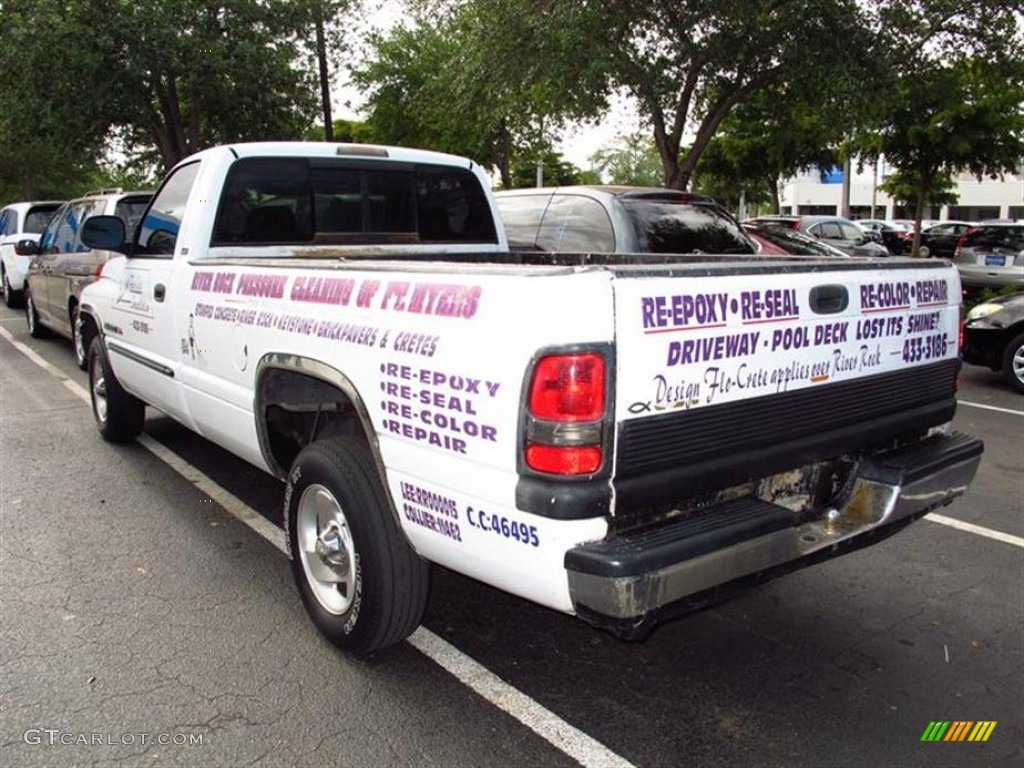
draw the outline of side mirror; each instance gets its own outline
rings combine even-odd
[[[126,235],[123,221],[117,216],[99,215],[88,218],[83,224],[81,231],[81,240],[83,244],[92,249],[114,251],[122,253],[128,253],[128,245],[125,241]]]
[[[24,256],[35,256],[41,254],[41,249],[39,244],[36,240],[30,239],[21,239],[16,242],[14,250],[17,255]]]

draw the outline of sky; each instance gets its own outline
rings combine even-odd
[[[573,124],[563,131],[560,140],[555,143],[556,149],[567,159],[582,170],[591,168],[589,158],[594,152],[613,143],[616,137],[635,134],[641,124],[634,102],[625,96],[615,98],[607,115],[599,122],[592,124]],[[359,113],[364,101],[359,92],[349,83],[347,72],[339,70],[331,75],[335,83],[332,92],[332,108],[335,119],[364,119],[365,115]],[[397,0],[365,0],[362,4],[367,33],[372,30],[385,31],[399,23],[403,16],[402,3]]]

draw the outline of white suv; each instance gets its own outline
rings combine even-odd
[[[62,201],[15,202],[0,210],[0,283],[5,303],[10,307],[17,306],[21,299],[28,267],[31,260],[31,256],[22,256],[15,253],[15,244],[21,239],[30,239],[38,241],[39,235],[43,230],[52,215],[61,205]]]

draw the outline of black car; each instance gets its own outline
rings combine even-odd
[[[921,240],[919,253],[920,257],[934,257],[952,259],[958,242],[973,225],[968,222],[956,221],[945,221],[923,230],[921,234]]]
[[[974,307],[968,314],[964,329],[964,341],[963,358],[966,363],[987,366],[996,371],[1001,371],[1007,382],[1018,391],[1024,393],[1024,293],[1008,297],[997,298]]]

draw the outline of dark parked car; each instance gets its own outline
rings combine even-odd
[[[767,255],[776,254],[848,258],[847,254],[815,238],[784,226],[767,223],[762,224],[747,222],[742,225],[748,236],[761,246],[760,252]]]
[[[854,222],[869,234],[874,233],[879,236],[881,242],[892,255],[902,255],[909,252],[912,246],[914,230],[898,223],[875,219],[865,219]]]
[[[1019,290],[1024,290],[1024,221],[985,223],[969,229],[959,242],[954,255],[954,262],[959,270],[963,287],[973,290],[987,287],[999,289],[1012,284]]]
[[[934,257],[952,259],[958,242],[973,225],[969,222],[955,221],[946,221],[925,229],[921,232],[921,243],[919,253],[921,257]]]
[[[708,197],[658,188],[593,185],[499,191],[495,196],[511,248],[518,250],[614,253],[665,253],[754,254],[757,249],[730,214]]]
[[[25,309],[30,332],[33,337],[44,336],[49,329],[74,341],[76,361],[84,370],[86,363],[86,351],[83,346],[78,325],[78,304],[82,289],[95,280],[99,269],[110,257],[110,252],[90,249],[80,241],[80,227],[86,219],[96,215],[112,215],[121,218],[127,233],[132,233],[151,196],[149,192],[127,193],[117,190],[91,195],[64,203],[54,214],[36,242],[29,240],[20,240],[15,248],[19,254],[34,256],[29,266],[25,286]]]
[[[809,215],[805,216],[780,216],[757,217],[748,221],[755,224],[770,223],[785,226],[812,236],[852,256],[888,256],[889,252],[883,245],[872,241],[865,231],[848,219],[837,216]]]
[[[996,371],[1001,371],[1007,382],[1018,391],[1024,393],[1024,293],[1008,297],[997,298],[974,307],[968,314],[964,328],[964,343],[963,358],[965,362],[977,365],[987,366]]]

